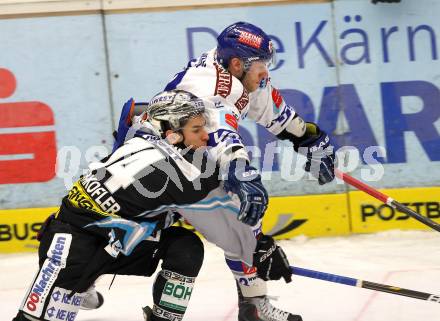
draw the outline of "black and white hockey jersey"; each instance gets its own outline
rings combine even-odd
[[[179,149],[153,135],[139,131],[136,135],[113,153],[101,161],[90,164],[87,173],[78,180],[64,198],[58,215],[58,219],[108,239],[110,247],[106,250],[115,258],[120,252],[128,256],[135,246],[141,241],[155,236],[158,231],[171,225],[180,216],[173,209],[197,203],[205,198],[211,191],[219,186],[218,169],[215,162],[209,159],[206,152]]]

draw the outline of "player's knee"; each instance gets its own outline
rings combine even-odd
[[[186,229],[183,229],[178,232],[178,236],[172,244],[168,248],[166,257],[164,260],[162,267],[165,269],[179,273],[188,276],[197,276],[203,263],[204,253],[204,247],[202,242],[196,234]]]

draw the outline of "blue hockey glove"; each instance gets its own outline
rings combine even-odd
[[[127,133],[129,129],[132,124],[132,119],[135,106],[135,102],[133,98],[131,98],[123,105],[119,121],[118,130],[114,134],[115,139],[112,152],[113,152],[118,148],[124,144]]]
[[[227,192],[231,192],[237,194],[241,201],[240,210],[238,217],[239,220],[248,225],[253,226],[262,218],[267,208],[268,202],[268,194],[261,181],[261,177],[256,169],[243,161],[234,160],[230,163],[227,180],[224,183],[224,188]]]
[[[335,158],[334,149],[330,142],[329,136],[323,131],[314,123],[306,123],[306,132],[304,136],[294,144],[295,150],[307,157],[307,161],[305,167],[305,171],[310,173],[317,178],[320,185],[322,185],[330,182],[335,178],[334,169],[334,162]]]

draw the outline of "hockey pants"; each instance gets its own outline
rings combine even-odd
[[[161,314],[165,321],[169,316],[181,319],[186,309],[194,283],[203,262],[203,244],[195,234],[179,227],[171,227],[161,231],[160,241],[142,241],[133,251],[129,257],[121,255],[114,259],[103,250],[108,241],[62,222],[54,219],[47,228],[42,237],[39,249],[39,269],[25,296],[17,316],[13,321],[36,320],[60,320],[73,321],[76,317],[85,292],[100,275],[107,274],[150,276],[154,273],[160,260],[162,259],[162,270],[158,275],[153,287],[153,294],[155,314]]]

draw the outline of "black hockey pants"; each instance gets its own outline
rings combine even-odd
[[[41,239],[39,250],[39,269],[27,292],[17,317],[13,321],[28,320],[27,316],[32,320],[59,320],[74,321],[85,292],[101,274],[112,274],[150,276],[154,273],[161,258],[163,272],[185,276],[192,278],[197,276],[203,261],[203,244],[195,234],[183,228],[177,227],[171,227],[161,231],[160,241],[141,241],[129,256],[120,255],[114,260],[104,249],[108,241],[55,219],[48,226]],[[165,284],[156,281],[153,289],[156,304],[157,293],[161,293]],[[158,290],[156,283],[160,283]]]

